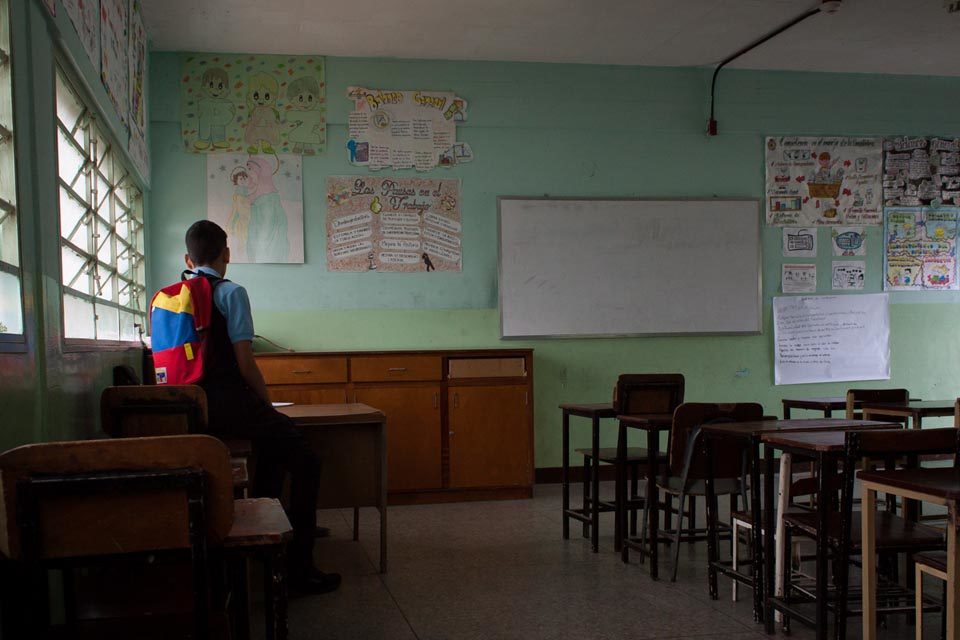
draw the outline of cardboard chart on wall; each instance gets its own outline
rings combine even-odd
[[[62,0],[63,5],[76,31],[82,46],[90,62],[96,70],[100,68],[100,21],[99,0]]]
[[[129,44],[127,31],[129,10],[128,0],[100,0],[101,7],[100,16],[100,29],[101,53],[100,66],[102,83],[121,121],[127,124],[130,98],[129,87]]]
[[[184,57],[181,78],[181,124],[184,150],[194,153],[232,152],[254,154],[273,154],[294,153],[304,155],[314,155],[323,152],[326,142],[325,58],[318,56],[191,54]]]
[[[327,178],[327,267],[329,271],[409,272],[462,271],[460,181],[455,179],[399,178],[372,176],[342,176]]]
[[[882,141],[878,138],[822,137],[766,137],[765,157],[766,173],[766,222],[771,225],[788,226],[856,224],[867,225],[881,225],[881,162]]]
[[[939,137],[900,137],[884,140],[884,202],[886,206],[919,206],[960,205],[960,139]]]
[[[885,209],[884,246],[884,286],[885,290],[912,291],[929,290],[960,290],[958,279],[957,245],[958,221],[960,221],[960,207],[893,207]]]

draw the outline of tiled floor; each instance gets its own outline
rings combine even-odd
[[[739,604],[730,602],[729,581],[721,578],[721,600],[711,602],[706,589],[704,544],[684,545],[679,582],[650,581],[645,564],[624,565],[613,551],[611,515],[601,520],[601,553],[591,554],[588,541],[576,535],[566,542],[561,538],[560,485],[539,485],[532,500],[392,507],[389,516],[389,573],[383,576],[377,574],[378,520],[374,509],[361,514],[361,542],[350,541],[351,511],[322,511],[320,523],[333,529],[331,538],[317,541],[318,566],[343,573],[344,582],[337,593],[296,599],[290,605],[290,639],[472,640],[577,638],[591,640],[630,638],[697,638],[701,640],[742,640],[764,638],[762,627],[753,624],[749,590],[742,589]],[[914,628],[900,623],[882,633],[881,638],[913,638]],[[811,638],[809,631],[795,623],[792,637]],[[929,615],[930,638],[937,638],[938,618]],[[848,638],[860,638],[860,624],[851,623]]]

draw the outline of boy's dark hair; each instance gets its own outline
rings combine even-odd
[[[186,232],[185,241],[187,252],[192,262],[196,265],[208,265],[217,259],[227,245],[227,236],[224,230],[215,223],[209,220],[201,220],[194,223]]]

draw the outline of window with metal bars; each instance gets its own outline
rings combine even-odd
[[[121,343],[137,341],[145,321],[145,277],[142,196],[125,159],[98,121],[97,114],[59,65],[56,74],[56,102],[61,250],[61,272],[63,299],[64,337],[69,340],[94,340],[107,343]]]
[[[0,339],[17,339],[23,336],[23,316],[21,286],[22,279],[20,262],[15,155],[10,35],[9,0],[0,0]]]

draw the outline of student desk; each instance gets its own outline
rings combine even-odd
[[[597,553],[599,546],[599,515],[600,511],[599,486],[599,474],[600,420],[616,418],[616,412],[611,403],[598,403],[596,404],[561,404],[562,416],[562,527],[563,539],[569,539],[569,519],[574,518],[590,527],[592,551]],[[569,431],[570,415],[591,419],[592,431],[592,490],[587,510],[570,508],[569,489]]]
[[[875,640],[877,635],[876,620],[876,602],[877,582],[876,563],[868,560],[876,557],[876,535],[875,526],[877,493],[894,494],[906,499],[920,500],[944,506],[948,508],[947,545],[947,600],[945,604],[946,628],[946,638],[956,640],[960,637],[958,626],[958,614],[960,610],[960,583],[957,578],[960,550],[957,545],[958,505],[960,498],[960,470],[952,468],[924,468],[884,471],[860,471],[858,476],[862,484],[862,532],[863,582],[862,599],[864,640]]]
[[[380,514],[380,573],[387,571],[387,472],[386,417],[381,411],[363,404],[310,404],[279,407],[278,411],[288,416],[303,432],[310,446],[322,457],[323,473],[319,486],[318,508],[339,508],[352,507],[354,511],[354,540],[358,539],[359,506],[376,506]]]
[[[713,599],[718,598],[717,575],[719,571],[735,580],[747,583],[753,587],[754,599],[754,618],[756,622],[764,621],[764,584],[773,584],[772,575],[765,576],[761,569],[766,566],[774,567],[774,563],[764,564],[766,557],[773,557],[772,549],[764,549],[761,507],[760,474],[761,467],[760,444],[768,438],[783,435],[787,437],[800,432],[840,432],[841,440],[845,431],[856,429],[885,428],[895,428],[900,426],[895,424],[854,420],[818,418],[817,419],[767,420],[735,423],[719,423],[702,425],[703,445],[707,459],[712,461],[712,444],[719,440],[735,440],[741,442],[748,452],[750,480],[750,507],[753,521],[752,534],[753,559],[750,577],[740,574],[719,560],[717,532],[717,509],[712,476],[706,483],[707,497],[709,584],[710,594]],[[790,473],[790,457],[789,452],[781,458],[781,492]],[[769,499],[773,497],[773,469],[768,467],[765,474],[768,486],[765,493]],[[773,540],[772,532],[767,539]]]
[[[941,417],[954,416],[955,408],[955,400],[934,400],[930,401],[912,400],[905,403],[880,403],[864,402],[863,407],[863,414],[865,419],[878,418],[907,418],[912,420],[911,426],[915,429],[922,429],[922,418],[927,417]]]
[[[802,409],[822,412],[825,418],[832,418],[832,411],[845,411],[846,407],[846,397],[805,397],[807,398],[782,399],[783,415],[785,420],[791,419],[791,409]],[[861,408],[861,402],[857,401],[855,405],[856,410]]]

